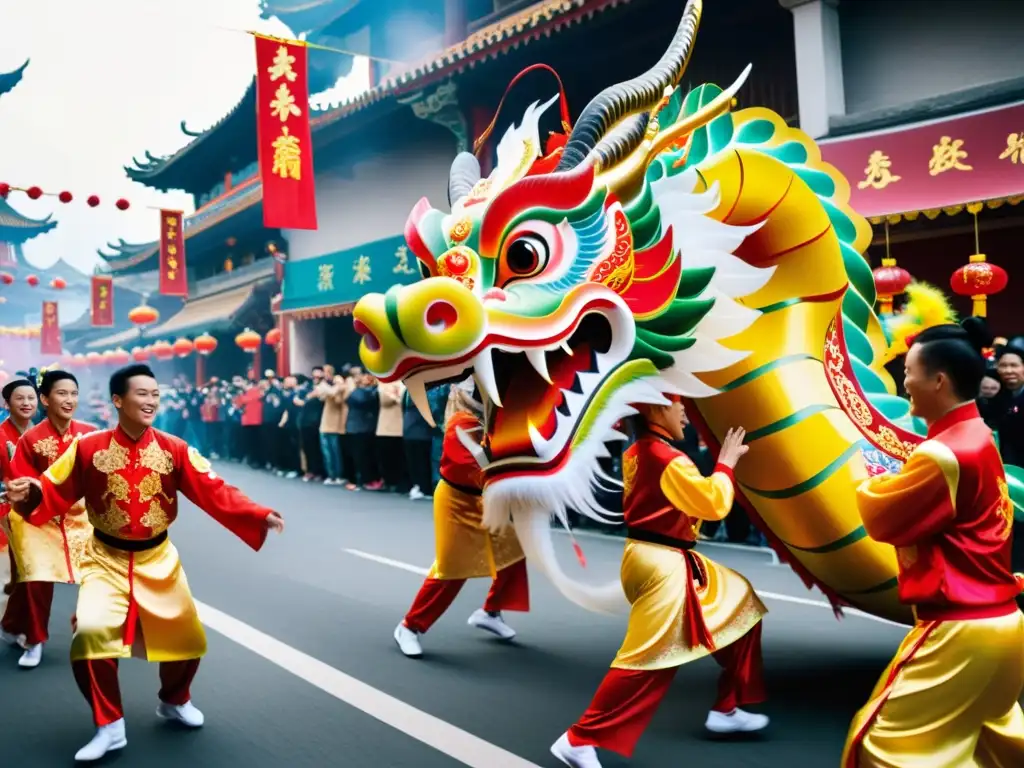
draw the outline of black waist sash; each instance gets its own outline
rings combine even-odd
[[[463,485],[456,483],[441,475],[441,480],[454,489],[471,496],[482,496],[482,491],[479,489]]]
[[[97,540],[109,547],[127,552],[141,552],[150,550],[159,546],[167,540],[168,534],[166,530],[152,539],[140,540],[127,540],[112,536],[103,532],[98,529],[94,529],[94,535]]]
[[[691,551],[695,548],[696,542],[681,539],[634,527],[627,527],[626,536],[637,541],[670,547],[682,551],[688,562],[689,567],[695,581],[703,587],[707,582],[703,567],[699,560]]]

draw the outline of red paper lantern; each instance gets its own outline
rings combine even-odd
[[[41,188],[37,186],[31,186],[26,192],[29,198],[34,200],[38,199],[42,196],[43,192]]]
[[[267,332],[264,338],[265,341],[268,345],[276,347],[280,343],[282,335],[280,329],[276,327]]]
[[[174,342],[173,347],[174,353],[179,357],[184,358],[191,354],[193,350],[193,343],[189,340],[185,338],[179,338]]]
[[[59,193],[58,198],[61,202],[66,204],[71,202],[73,200],[73,196],[71,192],[67,191],[63,191]]]
[[[97,195],[92,195],[87,198],[87,204],[91,207],[97,207],[100,203],[100,199]]]
[[[115,365],[122,366],[127,364],[132,361],[132,356],[122,348],[117,348],[110,357],[110,361]]]
[[[101,356],[103,362],[107,364],[112,364],[116,362],[115,358],[118,356],[115,350],[105,350]]]
[[[10,184],[6,183],[0,183],[0,198],[7,198],[11,189]]]
[[[217,348],[218,344],[217,340],[208,334],[204,333],[195,339],[194,346],[195,350],[200,354],[206,356],[212,353]]]
[[[887,257],[882,259],[882,265],[873,271],[876,293],[880,306],[880,312],[884,314],[892,314],[893,298],[903,293],[912,280],[912,276],[904,269],[896,265],[896,259]]]
[[[262,340],[259,334],[247,328],[235,337],[235,341],[236,345],[246,352],[253,353],[261,346]]]
[[[7,272],[0,272],[0,283],[6,285],[10,285],[14,283],[15,279],[14,275]]]
[[[150,359],[151,354],[148,347],[134,347],[131,352],[132,359],[137,362],[145,362]]]
[[[103,357],[100,353],[96,352],[88,352],[85,357],[85,361],[87,365],[93,366],[101,364],[103,361]]]
[[[145,304],[142,304],[129,311],[128,316],[130,322],[135,325],[140,326],[144,326],[154,323],[159,320],[160,315],[155,309]]]
[[[153,355],[157,360],[166,361],[172,359],[175,353],[172,345],[165,341],[157,341],[150,348]]]
[[[38,286],[40,281],[37,275],[31,274],[26,277],[26,282],[29,286],[34,287]]]
[[[117,200],[115,204],[118,209],[123,211],[128,209],[130,206],[129,201],[123,198]]]
[[[87,365],[86,355],[81,353],[77,353],[72,356],[72,367],[83,367]]]
[[[1008,275],[1004,269],[996,265],[988,263],[984,254],[975,254],[970,256],[968,264],[957,269],[951,277],[950,284],[953,291],[959,295],[972,297],[973,303],[973,315],[985,318],[987,309],[986,305],[988,296],[996,294],[1005,289],[1008,283]]]
[[[67,282],[63,278],[57,277],[50,282],[50,287],[57,290],[64,290],[67,286]]]

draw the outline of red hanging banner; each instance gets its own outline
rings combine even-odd
[[[114,325],[113,301],[113,278],[108,276],[92,276],[91,281],[91,325],[95,327],[108,327]]]
[[[308,108],[308,83],[307,48],[304,42],[277,39],[254,35],[256,42],[257,74],[257,123],[259,164],[263,193],[264,227],[272,228],[316,230],[317,225],[313,160]]]
[[[62,343],[61,332],[59,326],[57,301],[42,301],[42,324],[40,332],[40,355],[60,355],[62,351]]]
[[[187,298],[188,290],[185,257],[185,242],[183,230],[183,211],[160,210],[160,283],[159,292],[163,295]]]

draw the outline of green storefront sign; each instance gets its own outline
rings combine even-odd
[[[420,279],[421,275],[416,259],[408,250],[403,236],[399,235],[368,243],[358,247],[314,258],[285,262],[281,311],[307,310],[358,301],[365,294],[375,292],[384,293],[394,284],[408,284]]]

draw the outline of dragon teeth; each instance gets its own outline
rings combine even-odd
[[[563,340],[558,346],[569,356],[573,356],[574,354],[573,350],[572,350],[567,341]]]
[[[526,357],[530,363],[540,376],[549,384],[553,383],[548,370],[546,357],[548,353],[544,350],[539,348],[532,348],[525,351]]]
[[[536,455],[541,458],[545,458],[550,441],[542,436],[538,429],[529,421],[527,425],[529,435],[533,449]]]
[[[484,449],[478,442],[474,440],[468,432],[461,427],[456,427],[456,435],[461,444],[467,449],[477,462],[481,468],[485,468],[489,463],[489,459]]]
[[[497,385],[491,349],[486,348],[473,359],[474,375],[478,386],[496,406],[502,407]]]
[[[415,405],[424,419],[430,427],[437,427],[430,409],[425,387],[425,381],[421,378],[410,378],[405,383],[406,389],[412,401]]]

